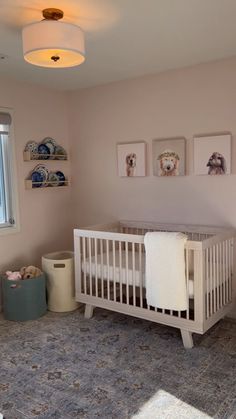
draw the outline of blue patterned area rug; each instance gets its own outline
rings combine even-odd
[[[222,419],[236,419],[236,321],[222,320],[204,336],[194,335],[194,349],[186,351],[183,347],[179,330],[96,308],[93,319],[85,320],[81,311],[63,314],[49,313],[38,320],[22,323],[0,320],[0,410],[6,419],[36,418],[41,419],[60,418],[113,419],[174,419],[178,418],[195,419],[211,418]]]

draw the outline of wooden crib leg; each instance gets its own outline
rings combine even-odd
[[[91,304],[86,304],[85,308],[85,312],[84,315],[86,319],[90,319],[93,315],[94,306],[90,305]]]
[[[193,345],[192,333],[186,330],[182,329],[180,329],[184,347],[186,348],[184,349],[190,349],[194,346]]]

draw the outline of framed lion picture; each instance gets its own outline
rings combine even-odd
[[[118,176],[122,177],[137,177],[146,176],[146,143],[142,142],[134,143],[118,144],[117,147]]]
[[[181,176],[185,175],[185,154],[186,142],[185,138],[181,137],[182,138],[177,138],[161,139],[153,140],[153,173],[155,176],[166,177],[170,177]]]

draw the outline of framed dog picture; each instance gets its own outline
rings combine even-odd
[[[231,173],[231,133],[225,134],[194,137],[194,175],[223,175]]]
[[[153,174],[156,176],[166,177],[181,176],[185,175],[185,147],[186,139],[181,137],[182,138],[177,138],[163,139],[153,140]]]
[[[135,177],[146,176],[146,143],[140,142],[141,143],[136,143],[118,144],[117,147],[118,171],[118,175],[121,177]]]

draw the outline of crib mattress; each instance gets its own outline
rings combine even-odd
[[[125,251],[121,251],[121,258],[119,258],[119,253],[115,251],[115,263],[113,266],[113,253],[112,251],[108,253],[108,258],[106,253],[100,254],[102,255],[97,255],[97,259],[94,257],[88,258],[84,261],[82,261],[82,271],[87,275],[91,275],[92,277],[96,277],[100,279],[112,281],[117,283],[128,284],[132,286],[145,287],[145,254],[141,254],[141,260],[139,260],[139,253],[135,254],[134,262],[133,264],[132,257],[132,253],[130,250],[128,253],[128,265],[126,269],[126,255]],[[188,282],[188,290],[189,298],[193,298],[194,294],[194,288],[193,275],[190,275]]]

